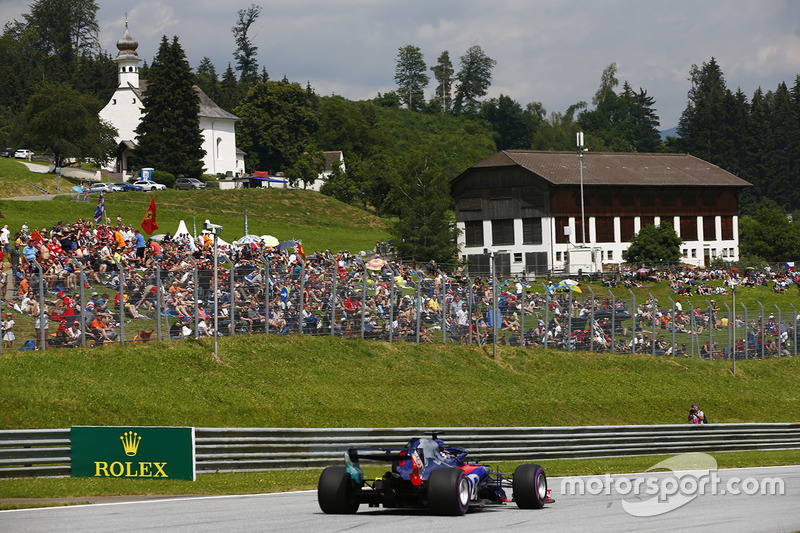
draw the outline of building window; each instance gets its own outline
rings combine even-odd
[[[562,252],[558,251],[556,253],[556,261],[562,261]]]
[[[730,257],[734,257],[734,248],[729,248],[729,255]]]
[[[596,242],[601,243],[611,243],[615,242],[614,225],[614,217],[597,217],[595,221]]]
[[[557,243],[570,243],[570,236],[564,232],[569,226],[569,217],[555,217],[555,239]]]
[[[703,216],[703,240],[708,241],[716,240],[716,220],[715,216]]]
[[[680,236],[682,240],[687,241],[697,241],[697,216],[680,216]]]
[[[132,101],[133,104],[136,104],[137,103],[135,98],[133,98]]]
[[[717,256],[717,250],[714,248],[712,248],[711,251],[711,258],[716,258]]]
[[[460,211],[480,211],[482,208],[482,198],[478,197],[479,198],[460,198],[458,207]]]
[[[683,249],[682,252],[682,256],[684,257],[688,257],[688,249]]]
[[[665,191],[660,194],[661,206],[674,206],[676,202],[676,195],[674,191]]]
[[[697,198],[695,191],[687,190],[682,191],[682,206],[696,206],[696,202]]]
[[[522,253],[516,253],[515,251],[514,256],[514,262],[517,263],[521,263],[522,261]]]
[[[514,234],[513,219],[501,219],[492,221],[492,245],[514,245]]]
[[[635,205],[635,198],[632,192],[623,191],[619,195],[619,201],[621,206],[628,207]]]
[[[621,242],[630,242],[634,235],[634,217],[630,216],[620,217],[620,232]]]
[[[523,244],[542,244],[543,240],[542,235],[542,225],[541,218],[522,218],[523,228]]]
[[[493,200],[508,200],[513,198],[513,189],[509,188],[494,188],[489,191],[489,198]]]
[[[697,251],[696,249],[692,249],[691,252],[691,256],[692,258],[696,258],[697,256]]]
[[[216,141],[216,155],[217,159],[223,159],[222,154],[222,149],[221,151],[222,145],[222,138],[218,137]]]
[[[721,226],[722,240],[734,240],[733,227],[733,216],[722,216],[721,219]]]
[[[652,191],[643,191],[640,197],[640,203],[642,207],[655,207],[655,193]]]
[[[112,99],[112,105],[116,105],[116,99]]]
[[[728,256],[728,250],[727,248],[723,248],[722,251],[722,257],[724,258]]]
[[[614,257],[613,252],[613,250],[608,250],[607,253],[607,260],[612,261]]]
[[[466,246],[484,246],[483,225],[483,221],[478,220],[476,221],[465,221],[465,242]]]

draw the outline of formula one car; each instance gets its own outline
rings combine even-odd
[[[546,476],[543,468],[536,464],[524,464],[517,467],[513,474],[499,473],[489,466],[466,460],[469,451],[462,448],[446,446],[433,432],[430,438],[412,438],[404,448],[350,448],[345,454],[345,466],[329,466],[323,470],[318,483],[318,502],[322,511],[331,514],[355,514],[362,503],[374,507],[426,509],[437,515],[463,515],[471,508],[505,504],[512,501],[521,509],[540,509],[549,501]],[[391,469],[378,479],[366,479],[360,464],[361,460],[391,462]],[[512,488],[513,499],[508,499],[506,488]]]

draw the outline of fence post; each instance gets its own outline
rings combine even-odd
[[[545,317],[544,340],[544,348],[547,349],[548,347],[549,327],[549,310],[551,299],[550,293],[547,287],[543,281],[542,285],[545,289],[546,300],[545,309]]]
[[[615,353],[615,347],[616,349],[615,340],[615,328],[616,330],[615,318],[616,312],[615,297],[611,289],[608,289],[609,294],[610,294],[612,299],[611,312],[611,340],[612,348],[611,353]]]
[[[85,303],[85,291],[86,285],[84,267],[83,263],[79,261],[80,279],[79,283],[80,289],[80,311],[81,346],[85,350],[87,346],[86,341],[86,326]]]
[[[229,249],[227,262],[230,266],[229,275],[229,295],[230,307],[229,318],[230,316],[229,329],[230,335],[233,336],[236,334],[235,322],[236,318],[236,304],[235,281],[235,260],[233,257],[233,251]]]
[[[695,315],[694,310],[695,308],[692,302],[688,302],[690,309],[690,335],[691,353],[691,357],[694,358],[695,352]]]
[[[594,316],[595,300],[595,296],[593,291],[587,284],[587,288],[591,295],[590,321],[589,327],[590,345],[590,351],[594,353]]]
[[[443,344],[446,344],[447,326],[447,300],[445,296],[446,288],[446,284],[444,276],[439,275],[442,279],[440,294],[441,323],[442,339]]]
[[[796,356],[797,354],[797,325],[798,327],[797,311],[794,305],[789,304],[793,311],[792,320],[793,342],[793,355]]]
[[[675,303],[671,297],[667,297],[671,303],[671,308],[670,315],[672,339],[671,340],[671,349],[670,354],[674,357],[676,354],[675,343],[676,345],[676,326]]]
[[[473,289],[471,279],[468,274],[467,279],[468,316],[468,344],[471,345],[472,343],[472,334],[474,319],[474,306]],[[523,345],[524,347],[524,340]],[[524,304],[523,307],[524,310]]]
[[[628,291],[632,297],[632,331],[632,353],[636,353],[636,348],[637,346],[635,341],[636,337],[636,333],[637,319],[638,314],[636,306],[636,299],[635,295],[629,287]]]
[[[120,261],[114,258],[114,260],[119,272],[119,293],[120,297],[119,302],[119,318],[120,330],[119,334],[120,340],[120,344],[124,346],[125,340],[124,341],[125,333],[125,303],[124,294],[125,277],[124,270]]]
[[[573,345],[572,341],[573,335],[572,321],[573,311],[573,291],[572,286],[568,286],[569,295],[568,298],[568,330],[567,343],[568,341],[567,350],[569,351],[573,351]]]
[[[44,280],[43,276],[44,272],[43,267],[39,264],[37,260],[33,260],[33,264],[37,268],[38,274],[39,302],[39,329],[40,345],[42,350],[46,350],[46,330],[45,315],[47,314],[45,306],[44,295]]]
[[[656,340],[656,325],[657,327],[656,313],[658,309],[656,300],[653,296],[649,291],[648,294],[650,297],[652,317],[652,325],[651,348],[651,354],[655,356]]]
[[[744,310],[744,314],[745,336],[745,359],[749,359],[749,335],[748,314],[746,305],[742,301],[740,303]]]
[[[304,297],[305,279],[305,269],[306,261],[302,256],[298,254],[297,259],[301,266],[300,277],[300,284],[299,307],[298,312],[299,334],[303,335],[304,323],[304,313],[305,301]]]
[[[724,301],[723,304],[727,311],[728,315],[728,324],[726,340],[727,344],[727,349],[725,355],[725,359],[728,359],[731,353],[731,341],[730,343],[731,335],[731,312],[730,307]]]
[[[780,309],[776,303],[774,305],[778,312],[778,324],[777,328],[778,348],[778,357],[780,357],[782,353],[781,331],[782,317],[782,313]]]
[[[161,313],[162,306],[161,305],[162,292],[161,275],[161,269],[159,263],[155,260],[154,260],[156,279],[156,305],[155,314],[157,330],[157,338],[160,342],[161,338],[162,340]],[[217,311],[215,307],[215,312]]]
[[[360,332],[362,340],[364,339],[364,325],[366,309],[366,297],[367,281],[368,273],[366,268],[366,264],[363,259],[359,259],[362,267],[362,290],[361,307],[361,311]]]
[[[765,335],[764,312],[764,308],[760,301],[756,301],[761,310],[760,320],[761,320],[760,324],[761,334],[761,359],[764,359],[765,355]]]
[[[334,256],[333,268],[333,272],[332,293],[330,298],[331,314],[331,321],[330,325],[331,333],[330,331],[331,337],[335,337],[336,317],[336,308],[338,295],[337,294],[338,270],[338,260],[336,256]]]
[[[713,307],[709,300],[704,298],[709,307],[708,318],[709,344],[709,359],[713,361],[713,334],[715,322],[714,318]]]
[[[417,270],[418,281],[417,286],[416,301],[415,305],[417,309],[416,318],[416,322],[415,343],[419,344],[420,342],[421,314],[422,312],[421,289],[422,283],[425,278],[424,274],[421,270]]]

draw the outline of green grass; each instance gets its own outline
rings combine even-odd
[[[253,336],[220,339],[221,364],[212,362],[212,340],[151,343],[132,346],[107,345],[101,348],[32,352],[6,351],[0,356],[1,428],[57,428],[75,425],[190,425],[204,427],[287,427],[510,426],[684,423],[689,403],[700,402],[712,422],[788,422],[800,420],[800,358],[739,362],[735,378],[728,363],[634,355],[528,350],[499,347],[496,361],[488,351],[451,345],[420,345],[291,336]]]
[[[184,220],[189,231],[193,232],[193,209],[198,232],[206,218],[225,227],[220,237],[229,242],[244,235],[245,209],[248,213],[248,231],[252,234],[270,234],[281,240],[300,239],[306,252],[329,249],[335,252],[342,250],[356,251],[373,249],[376,241],[388,238],[387,224],[375,216],[312,191],[277,189],[168,191],[116,193],[105,195],[106,213],[115,225],[117,216],[121,216],[123,222],[139,228],[152,196],[156,198],[158,233],[175,232],[180,221]],[[59,219],[70,223],[80,218],[92,219],[97,203],[98,195],[91,195],[87,203],[75,201],[75,195],[62,195],[51,201],[28,202],[14,201],[3,202],[4,222],[15,232],[27,221],[30,228],[51,228]]]

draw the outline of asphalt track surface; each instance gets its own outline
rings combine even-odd
[[[602,483],[606,486],[599,494],[561,494],[564,478],[551,478],[548,483],[556,502],[540,510],[520,510],[513,504],[470,512],[464,517],[438,517],[419,511],[360,508],[356,515],[325,515],[318,508],[315,491],[238,496],[196,497],[7,511],[0,512],[0,532],[74,531],[93,532],[167,531],[172,532],[226,532],[274,531],[278,532],[357,531],[405,532],[412,531],[450,531],[471,532],[504,531],[717,531],[777,532],[800,530],[800,466],[720,470],[715,472],[721,481],[715,492],[678,494],[657,502],[657,496],[642,495],[638,498],[616,493],[616,486],[624,490],[629,486],[619,478],[635,483],[640,477],[643,484],[653,479],[669,493],[673,488],[664,480],[668,477],[681,481],[688,474],[686,488],[692,489],[691,477],[698,479],[702,473],[633,474],[608,478],[581,478],[586,491],[598,492]],[[734,476],[743,482],[735,487],[751,491],[767,479],[778,480],[783,484],[783,494],[721,494]]]

